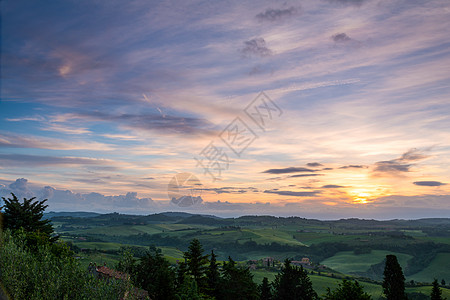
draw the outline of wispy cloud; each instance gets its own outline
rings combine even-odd
[[[268,193],[275,194],[283,196],[287,196],[304,197],[313,197],[321,193],[320,191],[288,191],[270,190],[265,190],[264,193]]]
[[[376,173],[383,174],[398,175],[402,173],[410,172],[411,167],[414,166],[414,162],[422,160],[428,157],[423,151],[416,149],[411,149],[403,154],[399,158],[387,161],[380,161],[375,163],[375,167],[373,171]]]
[[[317,171],[312,169],[301,167],[286,167],[288,168],[270,169],[263,171],[263,173],[276,174],[298,173],[301,172],[315,172]]]

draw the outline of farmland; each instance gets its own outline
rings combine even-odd
[[[192,239],[196,238],[201,242],[207,254],[213,249],[221,262],[230,256],[244,266],[249,266],[252,260],[252,271],[256,282],[260,282],[264,276],[272,280],[277,273],[284,259],[300,260],[304,257],[311,259],[311,265],[307,266],[315,289],[320,294],[325,292],[327,287],[335,288],[342,278],[355,278],[362,281],[367,291],[377,298],[381,293],[380,282],[382,278],[384,259],[387,254],[396,255],[404,271],[408,283],[413,279],[414,285],[408,286],[408,291],[415,292],[429,293],[429,284],[434,278],[450,282],[450,219],[440,219],[438,223],[432,219],[408,221],[399,220],[383,221],[350,219],[334,221],[323,221],[298,218],[280,218],[268,216],[249,216],[237,218],[222,219],[217,217],[185,214],[181,216],[171,213],[143,216],[112,214],[85,217],[61,216],[53,213],[51,219],[56,231],[62,239],[72,244],[82,264],[86,266],[91,262],[113,266],[121,256],[124,247],[132,247],[136,253],[144,251],[150,246],[157,246],[172,265],[183,260],[183,253]],[[275,264],[268,269],[261,261],[267,257],[272,257]],[[444,295],[448,294],[450,290],[444,289]]]

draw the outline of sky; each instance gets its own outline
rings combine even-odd
[[[131,1],[101,0],[33,1],[1,1],[0,196],[35,197],[48,200],[48,211],[86,211],[149,214],[165,211],[184,211],[222,216],[259,215],[294,216],[324,219],[354,218],[407,219],[450,216],[450,3],[446,0],[388,0],[220,1]]]

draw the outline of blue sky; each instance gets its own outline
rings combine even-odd
[[[150,213],[171,210],[182,210],[229,216],[248,214],[295,215],[320,218],[360,217],[365,218],[391,218],[450,217],[450,40],[447,32],[450,25],[450,5],[448,1],[311,0],[307,1],[163,1],[2,1],[0,136],[0,192],[3,197],[14,191],[20,196],[48,198],[49,210],[86,210],[108,212]],[[171,180],[179,173],[193,174],[198,180],[195,187],[180,183],[180,197],[186,191],[199,199],[194,206],[181,207],[167,196]],[[209,162],[205,170],[197,161]]]

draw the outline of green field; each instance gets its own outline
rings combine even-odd
[[[320,297],[326,293],[328,287],[333,290],[338,287],[338,284],[343,280],[334,278],[322,276],[314,275],[308,275],[312,282],[314,289]],[[380,285],[360,281],[359,283],[364,287],[364,291],[371,295],[373,299],[378,299],[382,294],[382,286]],[[254,281],[258,284],[260,284],[265,276],[268,278],[271,283],[274,280],[277,273],[264,270],[253,270],[252,273],[254,277]],[[426,295],[430,295],[432,287],[430,286],[421,286],[419,287],[407,287],[406,290],[407,293],[421,293]],[[441,288],[442,292],[442,296],[450,300],[450,289],[446,288]]]
[[[450,253],[438,253],[435,259],[431,262],[429,266],[420,272],[415,274],[407,279],[412,279],[416,281],[423,282],[430,282],[435,278],[439,280],[439,283],[443,278],[446,282],[450,282]]]
[[[345,274],[350,274],[354,272],[364,272],[368,270],[371,265],[376,264],[382,262],[385,258],[387,254],[392,254],[396,255],[399,262],[402,268],[406,268],[407,262],[412,256],[406,254],[400,253],[396,253],[387,251],[379,250],[372,250],[371,253],[365,254],[356,255],[351,251],[347,251],[339,252],[335,255],[321,262],[322,264],[327,266],[335,270]]]

